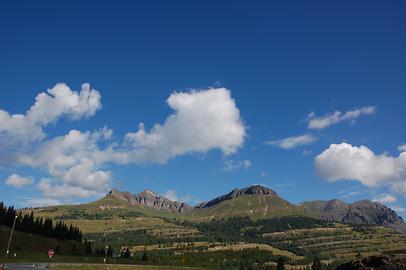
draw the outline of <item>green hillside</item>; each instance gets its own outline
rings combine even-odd
[[[14,231],[14,233],[10,248],[10,254],[9,261],[47,261],[48,259],[47,252],[51,249],[55,249],[59,245],[59,251],[58,255],[67,255],[72,253],[73,245],[77,253],[84,253],[85,248],[83,244],[70,240],[58,241],[60,240],[45,237],[34,234],[25,233],[18,231]],[[0,226],[0,251],[2,255],[0,258],[0,262],[5,260],[2,254],[6,254],[7,245],[11,230],[9,227],[4,226]],[[15,253],[17,257],[13,257]]]
[[[305,211],[298,207],[277,196],[253,195],[245,195],[229,200],[225,200],[211,207],[198,209],[193,212],[191,216],[191,220],[201,221],[205,221],[213,219],[226,218],[237,216],[244,217],[249,217],[253,219],[265,219],[284,216],[310,216]]]

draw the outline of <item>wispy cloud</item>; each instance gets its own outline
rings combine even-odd
[[[271,141],[267,141],[266,144],[278,147],[287,150],[295,148],[299,146],[306,145],[313,143],[317,141],[316,137],[310,134],[306,134],[304,135],[294,136],[285,138],[283,139]]]
[[[343,113],[340,111],[335,111],[334,113],[323,116],[316,116],[313,112],[309,114],[307,119],[308,121],[308,129],[323,129],[335,124],[345,121],[349,121],[353,123],[362,115],[368,115],[376,113],[376,106],[367,106],[351,110]]]
[[[228,159],[224,161],[225,165],[226,166],[222,169],[226,171],[231,171],[242,168],[245,169],[247,169],[251,167],[252,163],[250,160],[236,160]]]
[[[389,203],[393,203],[397,201],[397,198],[395,196],[388,194],[380,194],[380,195],[374,198],[373,197],[373,201],[378,202],[384,204]]]
[[[340,193],[342,194],[341,197],[343,198],[347,198],[355,196],[360,194],[360,192],[358,191],[349,191],[351,192]]]
[[[260,173],[260,177],[264,177],[268,175],[268,172],[267,171],[263,171]]]
[[[182,197],[179,198],[175,189],[170,189],[172,190],[168,190],[162,195],[166,198],[172,201],[185,202],[191,202],[193,200],[191,195],[186,195]]]
[[[177,194],[177,191],[175,190],[168,190],[162,195],[166,198],[172,201],[179,201]]]
[[[307,156],[312,154],[313,152],[313,150],[303,150],[302,153],[303,156]]]

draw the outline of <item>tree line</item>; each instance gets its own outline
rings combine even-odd
[[[62,221],[58,221],[54,224],[53,220],[49,218],[45,218],[45,219],[38,217],[35,218],[32,212],[30,213],[23,214],[19,212],[12,206],[8,207],[2,202],[0,202],[0,225],[5,225],[11,228],[16,218],[15,228],[16,230],[28,233],[36,234],[52,238],[56,238],[60,240],[70,239],[71,240],[82,241],[83,235],[79,228],[71,225],[69,226]]]

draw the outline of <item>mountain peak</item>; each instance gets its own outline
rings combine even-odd
[[[278,196],[276,192],[273,190],[267,187],[258,184],[247,187],[240,190],[243,194],[248,195],[261,195],[274,196]]]
[[[185,203],[181,203],[176,201],[172,201],[162,196],[158,193],[151,190],[147,189],[138,194],[132,194],[129,192],[121,192],[113,188],[107,195],[106,197],[111,197],[116,199],[127,203],[131,206],[146,206],[154,208],[160,210],[165,210],[176,213],[189,213],[192,211],[192,207]]]
[[[244,188],[240,189],[236,188],[227,194],[223,195],[212,200],[206,203],[198,205],[197,207],[199,208],[203,208],[210,207],[217,204],[223,202],[221,201],[230,200],[241,196],[248,195],[254,195],[269,196],[273,196],[278,197],[277,193],[273,190],[264,186],[260,185],[256,184],[258,185],[254,185]]]

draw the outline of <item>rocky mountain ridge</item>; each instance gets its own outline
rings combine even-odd
[[[399,232],[406,233],[406,224],[400,216],[398,216],[396,212],[388,207],[380,203],[367,200],[358,201],[350,204],[336,199],[326,201],[310,201],[300,204],[301,207],[311,214],[315,215],[325,220],[353,224],[359,224],[380,225],[392,228]]]
[[[250,216],[262,218],[269,217],[269,215],[283,216],[292,215],[307,215],[311,217],[315,217],[330,221],[352,224],[359,224],[380,225],[392,228],[399,232],[406,233],[406,224],[403,220],[396,212],[385,205],[367,200],[360,201],[349,204],[340,200],[335,199],[327,201],[310,201],[295,205],[290,203],[282,198],[272,189],[259,185],[254,185],[249,187],[239,189],[237,188],[228,193],[193,207],[184,202],[173,201],[157,193],[150,190],[145,190],[138,194],[132,194],[128,192],[120,192],[116,190],[112,190],[107,194],[106,198],[112,198],[126,203],[131,206],[140,206],[146,208],[150,207],[159,210],[166,211],[197,219],[204,217],[215,218],[222,218],[230,216]]]
[[[192,212],[192,207],[184,202],[173,201],[157,193],[150,190],[145,190],[138,194],[132,194],[128,192],[120,192],[114,189],[108,193],[105,197],[112,197],[117,199],[121,201],[126,201],[129,205],[134,206],[138,205],[139,206],[145,206],[150,207],[161,210],[167,210],[172,212],[177,213],[187,214]]]

